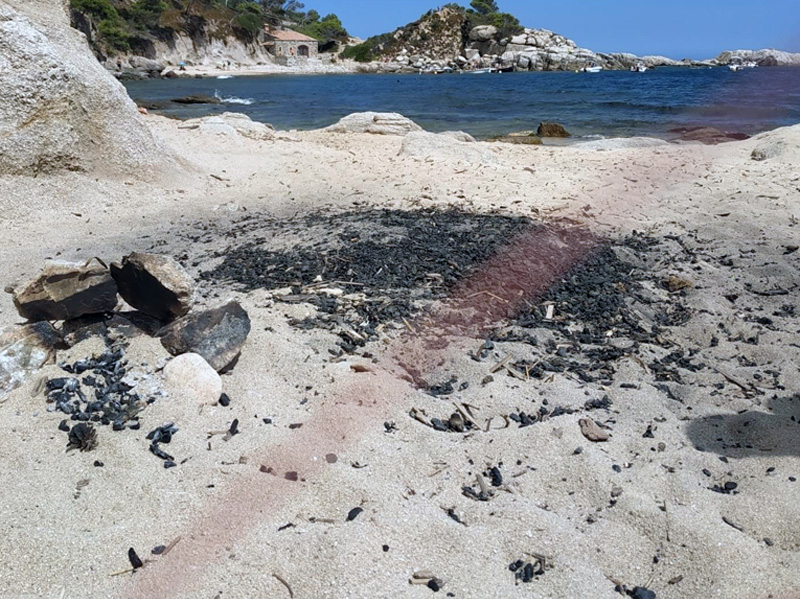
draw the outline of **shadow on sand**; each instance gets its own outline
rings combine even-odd
[[[768,399],[766,411],[746,411],[741,413],[703,417],[693,421],[687,427],[687,435],[698,450],[714,452],[725,456],[738,458],[755,456],[763,454],[800,456],[800,394],[788,397]]]

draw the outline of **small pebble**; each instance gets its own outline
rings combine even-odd
[[[435,578],[433,578],[428,581],[427,586],[429,588],[435,593],[441,591],[442,581]]]
[[[163,554],[166,549],[166,546],[162,545],[161,545],[154,547],[150,552],[154,555],[159,555]]]
[[[104,463],[101,461],[94,461],[94,467],[104,467]]]
[[[388,552],[390,549],[391,548],[387,545],[383,545],[382,548],[383,552]]]
[[[356,519],[363,511],[363,508],[359,507],[355,507],[349,511],[347,517],[347,521],[352,521]]]
[[[224,394],[223,392],[218,401],[220,405],[224,407],[228,407],[230,404],[230,400],[229,396],[225,393]]]
[[[137,554],[134,548],[132,546],[128,551],[128,558],[130,563],[134,570],[140,568],[144,565],[142,561]]]

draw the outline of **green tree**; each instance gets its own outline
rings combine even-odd
[[[330,14],[317,21],[302,27],[298,28],[299,31],[322,42],[338,40],[343,40],[350,37],[337,15]]]
[[[483,15],[488,15],[499,12],[499,7],[496,0],[472,0],[470,4],[471,8],[478,14]]]
[[[167,3],[163,0],[137,0],[131,5],[130,14],[135,23],[146,29],[154,29],[158,27],[160,19],[162,13],[168,9]]]

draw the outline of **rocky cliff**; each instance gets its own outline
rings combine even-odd
[[[173,154],[157,140],[143,121],[123,87],[95,59],[84,36],[70,26],[65,4],[58,0],[15,0],[11,2],[0,0],[0,175],[35,175],[42,173],[65,171],[81,171],[103,176],[136,173],[140,178],[176,164]]]
[[[71,17],[73,26],[85,34],[97,57],[108,69],[125,78],[136,78],[156,75],[166,67],[175,66],[182,62],[189,66],[233,67],[273,63],[272,57],[258,41],[255,28],[246,29],[239,24],[237,13],[224,7],[200,3],[194,4],[191,11],[171,8],[160,14],[156,22],[147,27],[134,28],[119,16],[117,22],[120,33],[118,37],[110,37],[103,19],[104,14],[86,10],[84,2],[72,2]],[[125,14],[121,7],[118,12],[116,6],[120,0],[107,3],[118,15]]]
[[[756,63],[760,66],[800,66],[800,53],[791,53],[773,49],[763,49],[761,50],[744,50],[728,51],[721,53],[715,60],[715,62],[722,65],[726,65],[736,62],[746,62],[751,61]]]

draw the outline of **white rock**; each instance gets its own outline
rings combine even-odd
[[[217,402],[222,392],[222,382],[220,376],[206,361],[202,356],[194,353],[187,353],[176,357],[169,361],[163,371],[165,385],[172,396],[202,404],[212,404]]]
[[[254,140],[271,140],[275,138],[275,131],[272,125],[253,121],[246,114],[226,112],[219,115],[190,119],[184,122],[181,128],[197,129],[200,133],[223,135],[235,137],[240,135]]]
[[[422,128],[411,120],[398,113],[387,113],[364,112],[351,114],[343,118],[337,123],[322,130],[337,133],[367,133],[389,135],[405,135],[410,132],[422,131]]]

